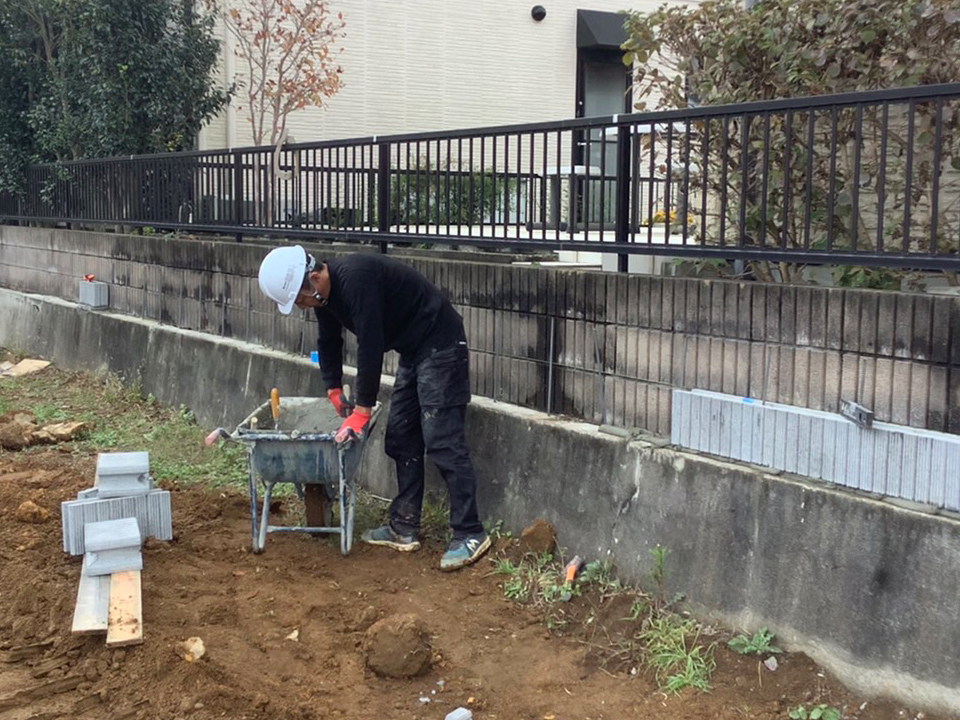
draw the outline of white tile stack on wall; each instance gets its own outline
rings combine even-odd
[[[960,298],[908,293],[630,275],[494,263],[472,254],[410,253],[393,249],[389,252],[412,265],[444,291],[464,318],[471,351],[473,393],[526,407],[667,435],[671,432],[672,390],[696,388],[836,413],[841,398],[872,408],[878,421],[960,435]],[[267,245],[0,226],[0,286],[75,300],[73,277],[89,272],[110,283],[111,311],[188,329],[244,340],[305,357],[315,347],[316,327],[312,313],[278,314],[257,288],[256,272]],[[351,251],[376,251],[369,247],[304,244],[321,258]],[[383,365],[387,374],[395,371],[397,358],[390,352]],[[348,364],[355,358],[352,336],[348,334]]]
[[[872,427],[861,427],[838,414],[758,401],[753,399],[696,389],[692,391],[674,390],[671,441],[681,447],[768,467],[890,497],[899,498],[960,512],[960,436],[885,423],[874,423]]]

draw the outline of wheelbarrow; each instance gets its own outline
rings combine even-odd
[[[233,433],[219,432],[225,439],[242,444],[247,448],[252,547],[254,554],[264,551],[267,534],[277,532],[322,533],[339,534],[342,555],[348,554],[352,546],[356,494],[353,477],[359,464],[365,440],[354,438],[339,444],[334,438],[343,421],[325,398],[307,397],[284,397],[278,418],[270,401],[265,402],[240,423]],[[279,483],[292,483],[298,495],[305,503],[307,525],[299,526],[273,525],[268,523],[272,490]],[[257,477],[264,486],[262,509],[257,511]],[[368,437],[381,409],[379,402],[373,409],[367,431]],[[339,525],[333,525],[333,505],[339,505]]]

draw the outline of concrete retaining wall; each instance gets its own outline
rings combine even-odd
[[[589,558],[611,556],[626,579],[643,579],[650,570],[649,550],[658,544],[668,549],[666,591],[684,593],[700,613],[749,630],[767,625],[792,648],[803,650],[861,692],[885,695],[935,710],[960,713],[960,624],[956,622],[960,582],[960,522],[841,491],[665,447],[664,441],[627,441],[598,433],[595,425],[565,421],[529,410],[477,397],[471,405],[468,420],[484,515],[515,531],[539,515],[555,524],[562,545]],[[0,290],[0,344],[43,356],[67,368],[118,372],[169,404],[187,403],[203,425],[235,424],[277,384],[289,395],[318,392],[318,372],[304,359],[237,341],[160,325],[147,320],[81,310],[68,302]],[[375,434],[361,469],[362,480],[379,493],[390,495],[392,471],[381,451],[383,438]]]
[[[464,317],[473,354],[474,394],[600,423],[639,428],[664,435],[670,433],[672,389],[699,388],[836,413],[841,397],[874,409],[878,420],[960,434],[960,297],[628,275],[496,263],[497,254],[435,253],[429,258],[391,249],[442,288]],[[76,300],[80,276],[89,273],[110,284],[111,308],[134,316],[305,355],[314,347],[316,332],[312,312],[282,318],[258,291],[255,275],[266,244],[0,226],[0,286]],[[350,250],[374,251],[371,246],[307,246],[322,257]],[[396,358],[387,356],[385,371],[395,371]]]

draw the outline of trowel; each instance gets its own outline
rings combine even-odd
[[[270,396],[270,403],[272,416],[274,420],[274,430],[279,430],[278,425],[280,406],[280,398],[278,389],[275,387],[271,389]]]

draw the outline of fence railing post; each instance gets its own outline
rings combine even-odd
[[[377,194],[377,230],[381,233],[389,233],[390,223],[390,147],[388,143],[378,142]],[[387,254],[387,243],[384,239],[378,242],[381,253]]]
[[[619,244],[625,244],[629,242],[630,195],[631,187],[631,127],[626,125],[619,125],[617,132],[617,140],[616,151],[617,155],[616,174],[615,225],[615,241]],[[625,253],[618,253],[617,266],[618,272],[627,272],[629,255]]]
[[[241,152],[234,152],[233,157],[233,196],[234,206],[233,210],[234,224],[238,229],[235,236],[236,242],[242,242],[242,237],[243,213],[243,160]]]

